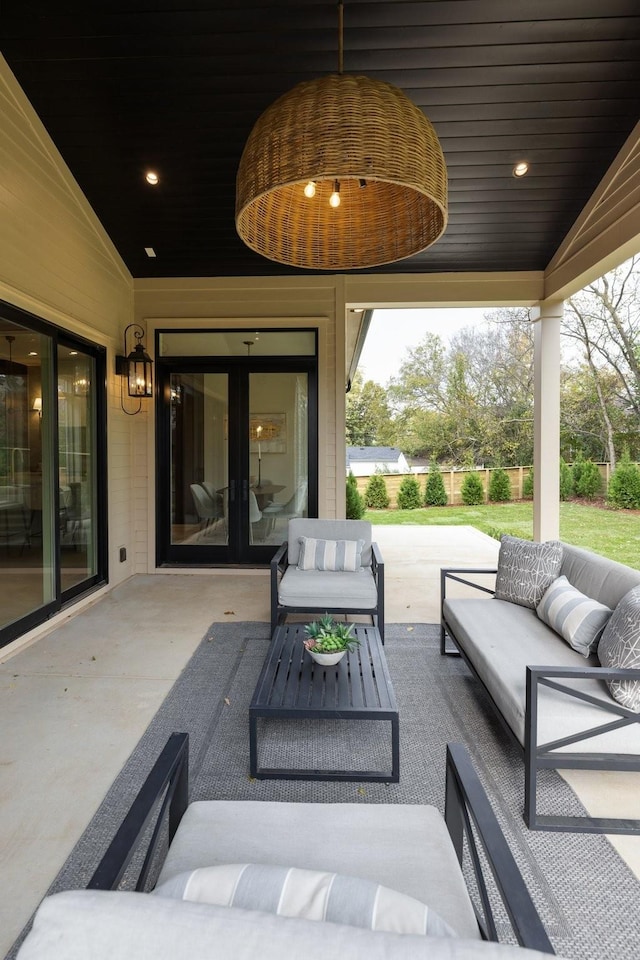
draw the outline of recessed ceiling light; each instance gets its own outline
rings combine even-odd
[[[74,350],[71,350],[69,354],[71,356],[76,356],[78,355],[78,351]]]
[[[153,247],[144,247],[146,255],[150,258],[154,258],[156,257],[156,253]]]
[[[146,181],[151,185],[157,185],[159,182],[159,175],[154,171],[148,171],[145,176]]]
[[[516,164],[513,169],[513,176],[518,178],[524,177],[528,173],[529,169],[529,163],[523,161]]]

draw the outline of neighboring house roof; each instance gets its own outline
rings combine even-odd
[[[353,461],[380,462],[391,462],[398,461],[403,454],[399,448],[384,446],[356,447],[347,447],[347,461]]]

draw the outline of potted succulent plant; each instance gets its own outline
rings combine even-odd
[[[328,613],[317,620],[305,626],[305,633],[307,638],[304,642],[305,649],[316,662],[325,666],[333,665],[340,661],[347,651],[351,650],[361,642],[351,634],[355,624],[349,623],[336,622]]]

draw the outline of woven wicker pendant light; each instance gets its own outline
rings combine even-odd
[[[340,73],[299,84],[277,100],[259,117],[246,143],[238,168],[236,191],[236,228],[244,243],[267,258],[288,265],[319,270],[338,270],[370,267],[397,261],[426,249],[442,236],[447,224],[447,174],[442,149],[431,123],[401,90],[382,81],[342,73],[342,5],[340,1]]]

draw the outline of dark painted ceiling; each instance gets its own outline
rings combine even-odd
[[[246,248],[236,234],[234,222],[235,177],[243,145],[258,115],[276,98],[300,81],[337,71],[337,8],[335,0],[230,0],[225,4],[207,0],[62,0],[47,2],[3,0],[0,15],[0,49],[134,276],[275,275],[307,272],[274,264]],[[369,272],[415,272],[543,269],[637,121],[640,84],[640,0],[344,0],[344,69],[396,84],[427,113],[441,139],[449,174],[449,226],[441,241],[422,254]],[[520,181],[511,176],[514,163],[528,159],[532,172]],[[161,185],[150,188],[142,176],[149,167],[160,172]],[[157,260],[147,259],[145,246],[155,248]]]

